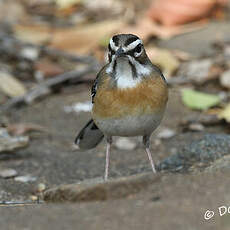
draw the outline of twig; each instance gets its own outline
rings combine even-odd
[[[33,102],[33,101],[37,99],[45,96],[51,93],[53,87],[70,80],[75,80],[79,81],[82,77],[93,72],[97,71],[97,67],[93,66],[89,67],[85,67],[80,70],[75,70],[58,75],[57,76],[47,80],[43,82],[31,90],[23,96],[17,97],[11,99],[6,103],[0,107],[0,111],[4,111],[9,109],[17,105],[22,104],[29,104]]]
[[[13,207],[22,206],[34,205],[43,204],[44,202],[39,200],[37,201],[4,201],[0,202],[0,207],[10,207],[8,206],[12,207],[13,205]]]

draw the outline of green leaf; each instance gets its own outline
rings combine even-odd
[[[185,105],[190,108],[193,109],[205,110],[211,107],[219,104],[221,100],[219,96],[200,92],[190,89],[184,89],[182,92],[182,100]]]

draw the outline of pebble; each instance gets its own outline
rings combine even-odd
[[[37,201],[38,200],[38,196],[32,195],[31,194],[30,199],[33,201]]]
[[[12,136],[8,133],[7,129],[3,128],[0,128],[0,153],[3,152],[11,152],[15,150],[15,149],[22,148],[28,146],[29,142],[29,137],[27,136]]]
[[[210,79],[210,77],[209,72],[211,67],[213,63],[214,62],[210,59],[206,59],[202,60],[195,60],[190,62],[187,69],[187,75],[189,79],[191,79],[197,83],[203,83]]]
[[[204,130],[204,126],[200,123],[191,123],[188,128],[193,131],[203,131]]]
[[[37,186],[37,192],[39,192],[39,193],[44,191],[46,189],[46,185],[42,183],[39,183]]]
[[[38,59],[39,53],[38,49],[37,49],[33,47],[27,47],[21,50],[21,56],[24,58],[28,59],[32,61],[36,61],[34,60]]]
[[[168,139],[176,135],[176,132],[174,130],[167,128],[162,129],[158,134],[157,137],[161,139]]]
[[[9,178],[17,176],[18,174],[16,170],[8,168],[9,169],[4,169],[0,170],[0,177],[5,178]]]
[[[137,147],[137,143],[133,141],[132,142],[129,138],[121,137],[123,138],[118,138],[115,142],[116,149],[117,148],[123,150],[133,150]]]
[[[230,70],[226,71],[222,74],[220,78],[220,82],[221,86],[225,87],[226,88],[230,89]]]
[[[14,178],[15,181],[27,183],[28,182],[32,182],[36,181],[37,178],[30,175],[27,175],[23,176],[19,176]]]

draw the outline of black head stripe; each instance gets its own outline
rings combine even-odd
[[[140,38],[137,37],[136,36],[128,38],[126,42],[125,41],[125,46],[127,46]]]
[[[112,39],[115,44],[115,46],[118,46],[119,44],[119,39],[118,35],[115,35],[115,37],[114,35]]]

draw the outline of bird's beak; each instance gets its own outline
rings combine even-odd
[[[125,55],[125,54],[124,50],[120,47],[116,52],[116,54],[115,52],[116,57],[124,57]]]

